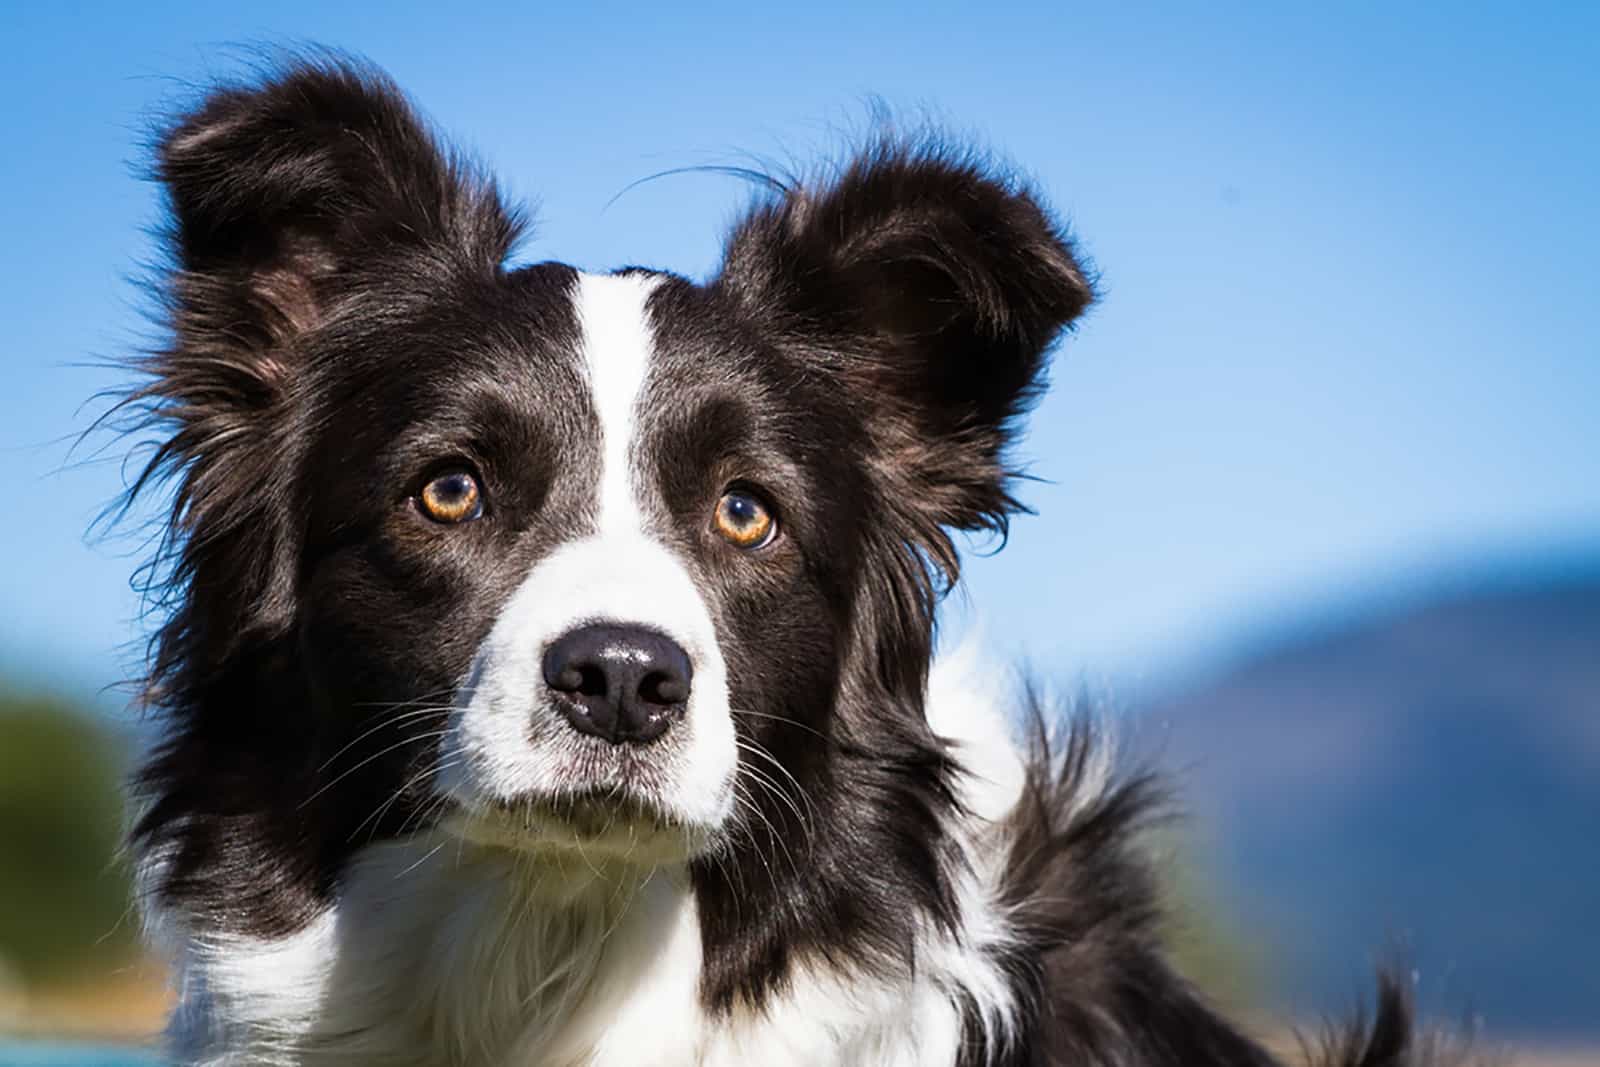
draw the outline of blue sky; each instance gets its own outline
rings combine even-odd
[[[125,672],[138,603],[126,588],[138,541],[85,542],[85,527],[120,485],[115,461],[63,466],[67,442],[97,409],[79,405],[119,376],[85,364],[126,353],[144,332],[133,275],[150,256],[156,191],[135,177],[146,119],[212,77],[238,70],[239,44],[320,42],[361,52],[389,69],[442,127],[498,170],[513,193],[541,202],[539,233],[525,253],[599,268],[637,262],[704,276],[747,189],[714,175],[662,178],[607,204],[629,182],[672,166],[836,154],[844,131],[862,126],[874,95],[905,115],[930,114],[1016,160],[1075,227],[1104,274],[1108,298],[1059,353],[1054,386],[1022,451],[1043,481],[1024,491],[1040,515],[1017,522],[1006,551],[971,563],[966,601],[999,651],[1069,676],[1137,678],[1273,620],[1402,587],[1420,575],[1484,565],[1511,571],[1600,553],[1600,207],[1600,15],[1579,5],[1153,6],[1119,15],[1104,5],[795,5],[770,14],[755,5],[332,5],[285,2],[246,16],[223,4],[7,5],[0,18],[5,147],[0,159],[0,310],[9,329],[8,386],[0,395],[0,460],[9,468],[0,543],[0,668],[83,689]]]

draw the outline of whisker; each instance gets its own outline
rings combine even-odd
[[[785,716],[743,708],[731,708],[731,712],[736,715],[746,716],[774,721],[795,727],[810,733],[831,746],[835,743],[833,739],[813,727],[794,719]]]
[[[753,782],[762,786],[784,803],[802,825],[809,826],[809,820],[806,814],[800,808],[797,802],[773,779],[755,767],[747,765],[741,769],[744,773],[748,774]]]
[[[375,835],[383,814],[397,801],[410,790],[428,778],[460,763],[459,757],[432,764],[411,777],[397,789],[356,827],[348,840],[354,840],[368,823],[373,823],[372,835]],[[414,819],[420,823],[449,800],[440,794],[422,808],[408,816],[399,829],[400,835],[406,833]]]
[[[412,872],[436,855],[449,842],[442,840],[423,856],[414,862],[405,869],[394,876],[394,880],[399,880]]]
[[[374,753],[333,778],[304,799],[297,807],[302,809],[322,795],[339,782],[374,762],[389,753],[417,742],[446,735],[447,730],[440,730],[405,738]]]
[[[430,714],[447,713],[452,709],[448,706],[430,706],[415,709],[393,717],[384,716],[375,724],[342,747],[317,768],[318,775],[326,770],[342,755],[357,744],[388,726],[395,725]]]
[[[735,795],[745,801],[745,811],[761,820],[771,839],[783,849],[793,872],[798,875],[798,868],[773,823],[748,794],[740,788],[740,783],[736,782]],[[766,853],[752,835],[751,841],[752,851],[762,863],[774,884],[778,881],[776,875],[767,859]]]
[[[806,805],[811,814],[815,815],[815,806],[806,790],[790,770],[767,749],[752,739],[741,739],[737,741],[739,749],[763,758],[784,775],[794,788],[794,792]]]
[[[478,687],[467,685],[448,686],[403,700],[395,701],[363,701],[353,702],[352,706],[363,708],[382,708],[388,710],[394,710],[420,704],[436,702],[438,698],[459,694],[473,694]]]

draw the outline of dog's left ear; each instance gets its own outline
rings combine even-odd
[[[1007,515],[1019,507],[1010,494],[1004,454],[1015,420],[1041,385],[1048,348],[1093,300],[1093,283],[1064,232],[1028,190],[974,162],[942,149],[886,143],[864,153],[822,188],[794,188],[777,201],[760,206],[734,230],[718,285],[737,296],[768,328],[837,368],[842,386],[872,406],[870,421],[882,461],[933,522],[949,528],[1005,528]]]

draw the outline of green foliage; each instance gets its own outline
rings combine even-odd
[[[1219,1006],[1235,1012],[1258,1007],[1259,979],[1267,961],[1247,947],[1252,942],[1237,929],[1185,843],[1165,834],[1152,844],[1162,877],[1167,919],[1167,938],[1176,968]]]
[[[128,960],[135,939],[129,916],[129,875],[117,852],[123,821],[120,751],[107,730],[64,702],[52,698],[0,695],[0,971],[12,970],[27,983],[42,983],[99,974]]]

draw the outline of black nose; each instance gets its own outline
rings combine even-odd
[[[543,675],[566,719],[577,730],[615,743],[645,743],[660,737],[683,712],[689,695],[692,669],[688,656],[678,644],[661,633],[634,626],[595,623],[568,632],[550,645],[543,657]]]

